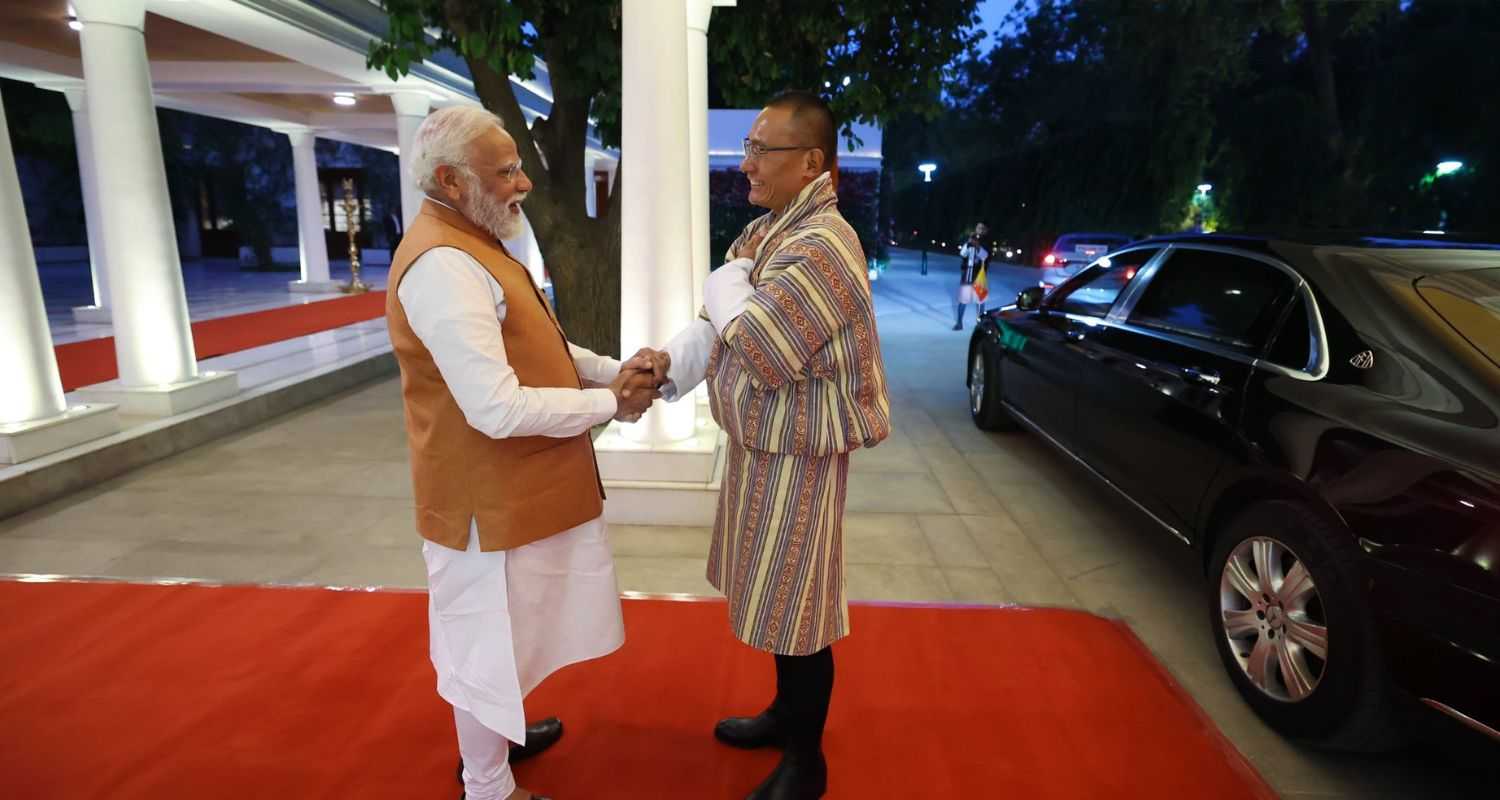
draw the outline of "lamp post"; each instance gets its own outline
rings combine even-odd
[[[1434,172],[1431,177],[1434,183],[1440,178],[1458,174],[1464,169],[1464,162],[1450,159],[1441,161],[1436,164]],[[1446,232],[1447,218],[1446,210],[1442,208],[1443,202],[1443,195],[1441,189],[1438,189],[1439,217],[1436,229],[1441,232]]]
[[[1207,231],[1212,232],[1212,228],[1206,224],[1212,210],[1212,198],[1211,193],[1214,186],[1210,183],[1204,182],[1196,185],[1196,191],[1192,199],[1193,219],[1192,230],[1196,233],[1201,233]]]
[[[921,274],[925,276],[928,272],[928,248],[930,228],[930,198],[932,175],[937,169],[937,165],[932,162],[922,162],[916,167],[923,176],[924,192],[921,240],[922,255],[921,264]]]

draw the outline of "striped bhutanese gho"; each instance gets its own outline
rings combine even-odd
[[[756,291],[743,314],[730,323],[712,353],[707,372],[713,416],[730,439],[708,566],[708,579],[728,597],[732,627],[739,638],[753,647],[779,654],[804,655],[819,651],[848,633],[842,549],[842,528],[850,451],[878,444],[890,434],[889,402],[864,254],[853,230],[838,212],[836,197],[827,172],[807,186],[779,216],[767,215],[749,224],[730,251],[761,231],[766,232],[750,277]]]

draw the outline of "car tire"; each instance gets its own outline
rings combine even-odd
[[[1207,595],[1211,629],[1223,664],[1242,697],[1265,722],[1284,736],[1328,749],[1369,752],[1391,749],[1401,744],[1395,719],[1394,699],[1374,623],[1359,589],[1359,552],[1347,530],[1304,503],[1276,499],[1255,505],[1242,512],[1216,537],[1209,565]]]
[[[1016,423],[1001,404],[1000,375],[995,359],[991,357],[984,345],[980,343],[971,348],[967,381],[969,392],[971,417],[978,428],[988,431],[1007,431],[1016,429]]]

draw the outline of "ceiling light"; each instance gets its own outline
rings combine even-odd
[[[333,95],[333,101],[336,105],[345,106],[353,106],[358,102],[352,93],[344,92],[340,92]]]

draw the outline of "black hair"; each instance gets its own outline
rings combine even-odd
[[[830,108],[825,100],[815,93],[797,90],[788,90],[779,94],[765,105],[769,108],[784,108],[791,112],[793,123],[803,127],[812,137],[811,143],[824,153],[824,168],[837,174],[837,137],[838,125]]]

